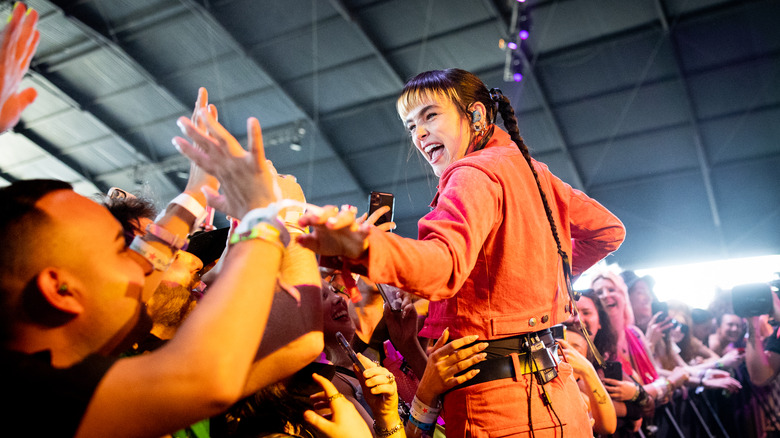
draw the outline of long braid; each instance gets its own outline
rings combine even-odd
[[[535,180],[538,189],[541,196],[544,207],[559,254],[564,255],[561,243],[551,209],[546,195],[541,186],[538,175],[532,161],[529,150],[520,134],[515,112],[508,98],[502,94],[495,94],[493,99],[497,99],[498,107],[498,111],[502,118],[504,126],[511,138],[516,144],[529,165]]]
[[[570,294],[572,290],[570,282],[570,269],[568,265],[568,256],[563,250],[551,209],[546,194],[542,188],[528,148],[520,134],[518,125],[514,110],[508,98],[494,89],[491,92],[491,98],[498,103],[498,111],[511,138],[517,145],[528,164],[534,177],[537,187],[542,199],[543,204],[552,233],[557,246],[558,253],[562,260],[564,269],[564,276],[566,280],[566,284]],[[555,417],[558,419],[561,431],[561,437],[563,437],[563,424],[549,401],[549,398],[543,385],[541,386],[545,399]],[[533,435],[533,424],[531,421],[530,425],[532,437]],[[531,378],[531,386],[535,379]],[[530,402],[529,404],[529,420],[530,418]]]

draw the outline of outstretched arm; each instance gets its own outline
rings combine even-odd
[[[265,329],[283,253],[283,235],[281,231],[275,236],[270,232],[271,222],[261,220],[256,229],[260,236],[235,242],[229,252],[222,274],[167,345],[149,354],[119,360],[102,379],[89,404],[76,436],[161,436],[218,413],[235,403],[243,393],[249,371]],[[276,200],[272,176],[266,165],[259,124],[255,118],[248,121],[249,151],[245,150],[208,112],[201,111],[199,116],[207,128],[205,133],[185,118],[179,120],[184,132],[196,143],[197,147],[183,138],[176,139],[179,149],[205,171],[217,177],[222,184],[225,195],[208,192],[208,198],[234,217],[244,217],[250,211],[254,213]]]

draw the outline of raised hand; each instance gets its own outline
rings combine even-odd
[[[194,124],[191,120],[184,117],[179,118],[178,123],[183,134],[187,135],[195,144],[181,137],[174,137],[173,142],[178,150],[206,172],[216,177],[221,183],[224,194],[220,194],[209,187],[203,187],[209,205],[234,217],[242,217],[250,210],[263,207],[278,200],[279,194],[275,184],[273,172],[269,170],[264,153],[261,129],[258,120],[250,117],[247,122],[248,140],[248,151],[242,148],[236,139],[204,108],[199,108],[196,120],[205,126],[205,131]]]
[[[344,256],[355,259],[361,257],[367,248],[367,236],[372,225],[366,222],[359,224],[356,219],[356,211],[354,207],[344,206],[340,209],[334,206],[326,206],[318,209],[308,209],[299,221],[299,225],[303,227],[309,226],[311,230],[309,234],[298,236],[298,243],[307,248],[322,255],[331,256]]]
[[[394,375],[389,370],[376,364],[358,352],[358,358],[365,368],[365,370],[362,374],[355,366],[356,374],[362,386],[363,386],[364,398],[371,408],[374,417],[378,425],[384,429],[392,428],[401,422],[398,410],[398,393]]]
[[[486,354],[481,352],[489,345],[484,342],[475,344],[462,350],[460,348],[476,341],[479,337],[475,335],[460,338],[448,343],[449,332],[447,328],[431,350],[426,368],[417,391],[417,396],[420,401],[430,406],[434,406],[436,398],[448,390],[476,376],[480,370],[471,370],[464,374],[457,376],[456,375],[475,364],[485,360]]]
[[[18,122],[22,112],[37,96],[37,91],[31,87],[18,92],[19,85],[30,64],[31,60],[39,42],[39,33],[37,29],[38,13],[32,9],[28,10],[24,4],[16,2],[8,24],[2,33],[2,42],[0,46],[0,133],[12,128]]]
[[[208,187],[215,192],[219,191],[220,184],[216,177],[204,171],[203,169],[196,165],[194,161],[190,161],[190,167],[189,178],[184,191],[191,193],[201,193],[203,186]],[[190,120],[196,126],[201,130],[205,132],[207,128],[199,119],[198,115],[201,110],[205,110],[217,120],[217,110],[215,106],[208,104],[208,94],[206,89],[202,87],[198,89],[198,95],[193,113]]]
[[[324,389],[322,394],[329,403],[332,414],[330,420],[324,417],[311,410],[304,411],[304,419],[320,432],[323,436],[331,438],[351,437],[362,438],[371,438],[372,434],[366,423],[350,401],[337,391],[336,387],[329,381],[323,377],[317,374],[313,374],[312,378]]]

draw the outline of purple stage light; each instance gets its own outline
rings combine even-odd
[[[509,42],[507,45],[508,48],[512,50],[516,50],[518,46],[517,45],[517,44],[513,42]]]
[[[529,32],[526,30],[521,30],[519,33],[519,38],[522,40],[526,40],[529,36]]]
[[[513,79],[515,82],[519,82],[522,80],[523,76],[521,73],[518,72],[513,74]]]

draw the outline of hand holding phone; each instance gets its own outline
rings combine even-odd
[[[366,370],[362,363],[359,360],[355,352],[341,332],[336,332],[336,336],[342,348],[345,352],[350,358],[353,363],[358,367],[361,372],[363,372]]]
[[[369,197],[369,205],[368,214],[369,216],[378,209],[384,206],[388,206],[391,209],[378,218],[374,224],[376,227],[387,222],[392,222],[394,214],[393,207],[394,209],[394,195],[390,193],[372,191]]]
[[[401,311],[401,304],[402,300],[400,300],[395,292],[396,288],[382,284],[376,283],[376,286],[385,303],[389,306],[392,311]]]
[[[607,378],[617,380],[623,380],[623,372],[621,363],[618,361],[606,361],[604,364],[604,377]]]

